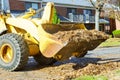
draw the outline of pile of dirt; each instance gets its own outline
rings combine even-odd
[[[90,63],[85,66],[83,65],[71,63],[62,65],[58,67],[54,67],[54,70],[56,71],[49,71],[51,75],[52,74],[58,74],[55,76],[62,76],[60,79],[56,78],[54,79],[61,80],[70,80],[81,76],[88,75],[96,75],[105,74],[109,73],[109,72],[119,68],[120,67],[120,63],[118,62],[109,62],[111,63],[97,64]],[[58,72],[60,73],[57,73]]]
[[[92,59],[76,58],[78,59],[74,59],[73,62],[69,61],[71,62],[66,63],[62,62],[65,64],[58,65],[48,66],[46,67],[35,64],[35,62],[33,62],[33,59],[31,59],[29,64],[25,67],[24,71],[8,72],[5,71],[0,69],[0,80],[70,80],[74,79],[83,75],[102,75],[109,78],[108,80],[119,80],[120,78],[118,74],[118,77],[112,76],[114,75],[113,73],[111,74],[112,71],[117,70],[119,69],[120,71],[120,62],[118,61],[119,62],[115,62],[101,63],[101,64],[94,62],[96,60]],[[74,61],[75,60],[76,60],[75,62]],[[87,63],[86,61],[87,59]],[[76,62],[77,61],[77,64]],[[114,78],[116,79],[113,79]]]
[[[90,30],[78,29],[78,30],[64,31],[60,31],[54,34],[58,39],[64,41],[62,42],[66,41],[70,42],[75,41],[73,42],[78,42],[78,43],[82,41],[86,41],[90,42],[92,40],[100,40],[100,39],[104,40],[108,39],[108,35],[107,35],[103,32],[95,30]]]
[[[56,39],[58,39],[64,43],[64,42],[68,44],[62,49],[60,49],[62,50],[57,53],[60,54],[64,53],[64,56],[62,57],[64,61],[67,57],[68,58],[71,56],[82,57],[86,54],[88,50],[91,50],[97,47],[99,44],[107,39],[108,39],[108,35],[103,32],[95,30],[89,30],[77,29],[79,30],[64,31],[60,31],[54,34],[52,34],[58,38]],[[76,54],[71,54],[74,53]]]

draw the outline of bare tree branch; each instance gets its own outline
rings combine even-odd
[[[93,0],[89,0],[93,6],[94,7],[96,8],[95,3],[94,5]]]

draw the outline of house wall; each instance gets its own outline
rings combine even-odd
[[[57,6],[55,7],[56,9],[58,14],[63,16],[66,17],[67,17],[67,7],[61,7]],[[83,14],[83,10],[85,9],[77,8],[76,10],[76,14]],[[92,15],[95,15],[95,10],[92,10]]]
[[[17,0],[9,0],[10,4],[10,9],[13,10],[25,10],[25,2]],[[67,17],[67,7],[64,7],[56,6],[56,9],[58,14],[63,16],[66,17]],[[83,9],[79,8],[77,8],[76,11],[77,14],[83,14]],[[96,13],[94,12],[93,10],[92,14]],[[40,3],[39,6],[40,8]]]
[[[10,9],[13,10],[25,10],[25,2],[17,0],[9,0],[10,4]],[[56,6],[57,13],[60,15],[63,15],[61,16],[67,17],[67,7],[62,7]],[[83,9],[77,8],[76,11],[77,14],[83,14]],[[40,3],[39,6],[40,8]],[[94,12],[93,13],[94,15]]]
[[[25,10],[25,2],[24,2],[17,0],[9,0],[10,5],[10,9],[13,10]]]
[[[55,7],[57,11],[58,14],[63,16],[66,17],[67,15],[67,8],[63,7],[57,7],[59,6]]]
[[[116,23],[116,30],[120,30],[120,21],[116,19],[115,21]]]
[[[110,17],[110,32],[112,35],[112,31],[115,30],[116,30],[116,26],[115,19],[111,19]]]
[[[78,8],[77,10],[77,14],[83,14],[83,9]]]
[[[63,16],[66,17],[67,17],[67,7],[61,7],[57,6],[55,7],[56,9],[58,14]],[[83,9],[79,8],[77,8],[76,11],[77,14],[83,14]],[[91,13],[94,14],[94,11]]]

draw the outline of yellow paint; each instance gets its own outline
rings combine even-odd
[[[52,19],[54,12],[53,13],[54,9],[54,3],[50,2],[48,2],[45,7],[44,12],[42,17],[43,23],[48,23],[51,24],[52,23]],[[44,22],[44,21],[45,21],[46,22]]]
[[[12,45],[7,44],[3,44],[0,49],[1,53],[0,51],[0,58],[6,63],[10,63],[12,60],[14,55],[13,50],[11,46]]]
[[[29,49],[29,53],[30,51],[29,56],[33,56],[40,53],[39,48],[39,46],[34,44],[30,44],[28,45]]]
[[[24,30],[28,33],[30,33],[30,35],[31,35],[37,40],[39,40],[38,31],[36,25],[29,20],[28,19],[18,18],[9,18],[7,19],[6,20],[7,25],[8,24],[16,27]]]
[[[74,52],[73,51],[72,56],[78,57],[79,55],[79,53],[78,52]]]
[[[0,33],[1,33],[6,30],[7,30],[5,23],[5,16],[4,16],[0,14]]]
[[[16,28],[10,25],[9,26],[9,31],[13,33],[17,33],[18,32],[14,29]]]
[[[40,44],[39,45],[41,53],[45,56],[48,57],[53,57],[60,49],[64,47],[67,43],[63,43],[60,41],[54,36],[46,32],[42,27],[42,25],[39,25],[38,29],[39,33],[38,31],[40,38],[39,37]]]
[[[78,26],[79,26],[80,29],[84,29],[87,30],[84,24],[80,23],[75,25]]]
[[[30,51],[29,55],[32,56],[36,55],[36,54],[40,53],[39,49],[39,45],[38,41],[34,40],[36,39],[34,38],[28,33],[27,33],[24,35],[23,36],[27,42],[29,49],[29,53]]]
[[[22,16],[19,17],[27,19],[35,15],[36,13],[37,12],[33,9],[31,8],[30,7],[29,12],[27,12]]]

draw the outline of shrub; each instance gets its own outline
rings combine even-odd
[[[112,33],[115,38],[120,38],[120,30],[114,30]]]

